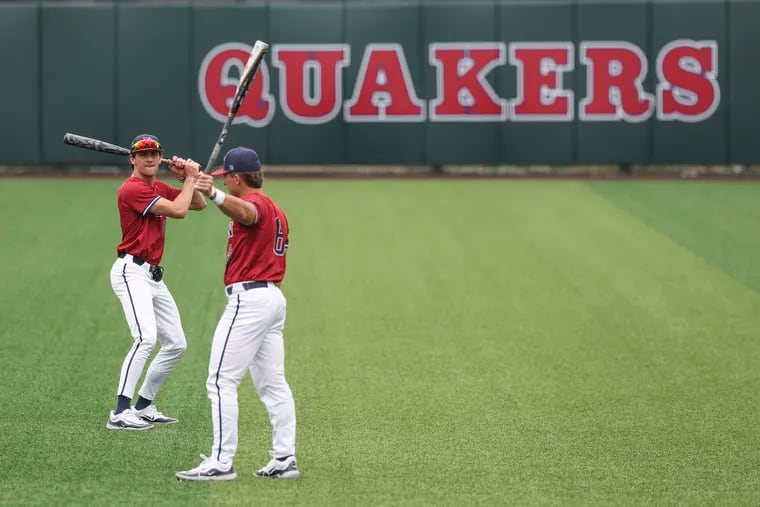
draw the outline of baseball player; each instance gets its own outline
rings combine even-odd
[[[279,287],[285,275],[289,228],[285,213],[272,199],[261,191],[263,176],[258,155],[251,149],[238,147],[228,151],[224,158],[223,167],[209,175],[201,173],[195,187],[219,206],[220,211],[232,219],[228,227],[227,260],[224,280],[227,305],[216,328],[213,338],[206,389],[211,402],[213,445],[209,458],[201,454],[202,461],[198,467],[176,473],[178,479],[203,481],[236,479],[233,462],[238,443],[238,412],[237,389],[246,372],[250,371],[255,390],[268,411],[273,431],[271,459],[267,465],[254,473],[256,477],[281,478],[300,478],[295,456],[296,418],[294,400],[284,374],[284,355],[283,332],[286,316],[286,300]],[[214,187],[212,175],[222,175],[230,196]]]
[[[167,217],[182,219],[190,209],[199,210],[205,208],[205,198],[193,188],[200,167],[198,163],[174,156],[168,163],[170,169],[183,183],[181,191],[155,178],[163,151],[157,136],[144,134],[136,137],[131,143],[129,161],[134,173],[120,186],[118,193],[118,207],[123,238],[117,248],[117,258],[110,271],[111,285],[123,308],[134,342],[123,362],[118,383],[116,408],[109,414],[107,428],[123,430],[145,430],[153,428],[154,423],[165,424],[176,423],[177,419],[166,416],[157,410],[153,400],[174,366],[185,352],[186,342],[177,306],[163,279],[163,269],[160,264],[164,249]],[[159,351],[149,367],[134,407],[130,406],[137,383],[157,341],[161,344]]]

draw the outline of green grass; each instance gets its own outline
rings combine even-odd
[[[208,484],[178,483],[172,473],[198,464],[198,453],[211,450],[211,423],[204,385],[212,331],[226,301],[221,288],[227,221],[215,208],[169,223],[164,275],[181,311],[190,348],[157,399],[160,408],[180,418],[180,424],[137,434],[107,431],[104,423],[114,401],[118,371],[131,339],[107,277],[120,235],[114,200],[119,181],[55,181],[3,179],[0,183],[0,281],[0,456],[0,504],[102,505],[105,498],[141,505],[493,505],[753,505],[760,503],[758,426],[760,331],[760,234],[760,186],[749,183],[477,181],[267,181],[266,189],[288,211],[291,228],[288,274],[284,288],[289,304],[286,334],[287,374],[297,402],[300,481],[257,481],[249,474],[268,460],[270,433],[267,417],[248,380],[240,388],[240,445],[235,463],[239,478],[234,483]]]

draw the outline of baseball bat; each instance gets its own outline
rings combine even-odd
[[[119,155],[128,156],[130,153],[128,149],[120,146],[96,139],[70,133],[66,133],[63,138],[64,143],[72,146],[95,151]],[[161,158],[161,163],[168,163],[168,159]]]
[[[229,111],[218,139],[213,148],[211,154],[203,172],[208,173],[211,169],[216,161],[227,136],[231,125],[247,93],[265,55],[269,49],[269,45],[258,39],[254,45],[244,69]]]

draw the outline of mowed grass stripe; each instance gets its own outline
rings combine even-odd
[[[378,505],[757,503],[757,483],[746,478],[757,466],[754,428],[757,384],[754,374],[757,295],[654,228],[580,183],[503,181],[460,182],[362,181],[334,182],[270,181],[266,187],[289,211],[292,232],[288,281],[289,316],[286,337],[288,375],[299,409],[299,457],[305,480],[294,483],[254,481],[249,472],[266,461],[270,435],[266,416],[246,379],[241,389],[241,446],[236,464],[241,478],[234,484],[176,484],[172,472],[198,463],[196,456],[210,447],[210,422],[204,388],[210,336],[225,300],[219,292],[227,221],[212,209],[170,226],[166,265],[170,285],[179,303],[191,347],[162,394],[162,406],[180,417],[181,425],[144,435],[115,434],[104,429],[119,364],[129,343],[121,312],[106,280],[117,229],[114,206],[116,182],[69,182],[8,182],[9,196],[29,183],[60,198],[56,235],[82,216],[70,203],[90,196],[91,208],[102,210],[88,219],[95,273],[91,281],[71,280],[63,298],[37,294],[52,312],[33,321],[21,314],[3,332],[0,380],[23,377],[26,368],[40,373],[3,395],[3,411],[34,415],[32,427],[4,417],[5,434],[0,440],[5,455],[19,455],[16,470],[2,472],[3,500],[95,504],[98,497],[122,494],[139,503],[221,505],[257,500],[277,505]],[[48,278],[3,251],[4,274],[40,281]],[[31,257],[44,258],[33,242],[25,238]],[[68,242],[51,240],[46,248],[63,248]],[[1,290],[4,304],[19,296]],[[44,332],[58,323],[59,336]],[[30,354],[22,345],[48,351]],[[34,330],[24,343],[24,327]],[[75,259],[73,271],[86,269]]]
[[[656,182],[594,182],[589,186],[612,202],[701,256],[756,291],[760,291],[760,271],[757,267],[757,253],[760,249],[760,235],[756,233],[760,217],[757,203],[760,196],[760,185],[754,182],[677,182],[660,181]]]
[[[559,355],[562,365],[569,371],[588,360],[588,354],[599,355],[598,365],[615,368],[614,375],[619,375],[614,362],[609,362],[606,354],[621,346],[624,360],[629,354],[635,354],[628,361],[633,384],[628,389],[641,397],[638,384],[643,368],[637,361],[646,360],[646,365],[651,364],[651,356],[665,361],[682,352],[691,355],[693,346],[698,347],[713,339],[709,332],[701,335],[702,342],[667,344],[672,334],[688,336],[701,327],[700,323],[682,329],[683,322],[701,312],[699,301],[688,303],[682,308],[683,301],[691,301],[691,288],[687,285],[681,288],[682,279],[696,278],[702,297],[712,297],[714,286],[702,283],[701,278],[681,274],[691,269],[702,270],[705,265],[655,232],[634,223],[632,231],[627,222],[631,217],[615,213],[605,217],[607,206],[597,209],[599,199],[585,211],[575,209],[579,201],[594,197],[583,192],[574,196],[563,187],[554,192],[542,185],[539,197],[518,187],[514,193],[500,189],[496,193],[497,206],[490,204],[489,193],[480,186],[474,189],[480,199],[471,212],[457,213],[462,205],[456,198],[462,193],[462,187],[456,187],[449,195],[440,187],[435,187],[436,201],[446,205],[418,207],[422,217],[399,217],[415,201],[424,201],[424,196],[414,192],[406,201],[398,196],[404,189],[380,186],[380,194],[393,195],[393,206],[386,210],[381,201],[367,206],[373,216],[379,207],[388,224],[398,224],[401,218],[411,227],[426,231],[426,238],[436,234],[436,228],[441,229],[444,240],[420,247],[435,253],[425,258],[425,269],[417,270],[413,260],[419,254],[406,246],[418,243],[416,235],[404,236],[388,244],[388,235],[379,227],[365,229],[367,235],[382,235],[386,242],[380,252],[384,257],[392,247],[402,243],[407,260],[399,262],[401,256],[397,250],[388,256],[402,272],[404,266],[411,267],[409,280],[401,283],[407,297],[397,293],[389,298],[394,305],[394,311],[385,313],[390,326],[403,310],[398,302],[408,300],[415,302],[410,306],[422,322],[414,326],[421,327],[433,320],[437,328],[446,330],[434,344],[426,340],[418,348],[424,354],[440,354],[431,362],[441,371],[470,371],[469,381],[479,368],[463,357],[461,361],[445,361],[446,357],[478,355],[466,342],[449,354],[445,347],[447,334],[455,344],[460,335],[449,331],[467,327],[449,317],[446,312],[456,311],[456,305],[445,305],[447,297],[454,297],[469,303],[466,307],[483,315],[485,309],[496,306],[497,317],[510,318],[502,309],[510,305],[504,303],[503,294],[512,295],[510,302],[516,308],[525,307],[525,312],[513,320],[524,325],[527,320],[545,342],[546,352],[539,345],[537,363],[530,366],[531,379],[524,388],[541,391],[542,378],[552,376],[553,368],[540,368],[542,362]],[[580,332],[592,334],[591,339],[603,346],[602,352],[572,351],[581,356],[564,358],[553,350],[559,344],[561,351],[569,327],[580,326]],[[443,259],[438,288],[432,287],[424,294],[414,294],[414,281],[435,271],[436,259]],[[451,208],[465,226],[456,231],[439,218],[449,216]],[[467,265],[468,279],[452,276],[451,266]],[[484,220],[487,232],[473,237],[470,226],[490,216]],[[485,319],[469,319],[475,328],[492,325],[494,314]],[[531,349],[515,355],[520,360],[513,367],[518,368],[531,354]],[[665,253],[646,246],[652,236],[659,242]],[[469,470],[465,456],[456,453],[455,463]],[[352,278],[369,277],[368,268],[356,269]],[[354,222],[366,224],[370,221],[354,210]],[[466,238],[467,252],[457,248],[457,237]],[[662,380],[668,383],[668,364],[663,362]],[[595,328],[601,327],[610,329],[594,339]],[[607,372],[612,377],[600,379],[616,383],[625,381]],[[498,355],[500,350],[486,348],[482,355]],[[517,248],[493,248],[493,238],[498,238],[497,243]],[[647,277],[640,274],[651,266],[658,270]],[[382,275],[376,282],[382,288],[390,284]],[[374,301],[384,296],[384,291],[366,296]],[[585,396],[596,395],[597,384],[592,384]],[[366,266],[383,265],[383,260],[376,258]],[[435,306],[425,311],[425,301],[433,299]],[[321,272],[325,266],[312,266],[312,273]],[[493,262],[495,258],[513,266],[508,267]],[[645,319],[651,315],[657,319],[648,325]],[[588,341],[588,337],[579,334],[575,340]],[[371,356],[364,368],[372,368],[373,361]],[[366,335],[369,331],[360,328],[356,334]],[[557,389],[560,379],[556,379],[550,387]],[[503,328],[510,323],[498,322],[494,325]],[[667,354],[660,352],[664,338]],[[678,255],[672,257],[669,250],[675,247]],[[673,263],[682,267],[672,274]],[[683,263],[679,255],[685,255],[690,262]],[[354,379],[363,372],[346,374]],[[544,225],[556,221],[556,227],[550,228]],[[546,331],[548,325],[556,328],[552,333]],[[586,299],[589,295],[592,299],[590,309]],[[556,493],[561,497],[568,492],[561,490]],[[457,385],[448,384],[447,389],[456,389]],[[331,216],[335,214],[331,208],[325,214]],[[472,252],[482,252],[483,260]],[[535,346],[535,336],[531,336],[531,346]],[[377,340],[378,348],[387,341]],[[634,340],[633,346],[629,344],[631,333]],[[372,315],[376,321],[384,316]],[[710,362],[710,358],[701,357],[702,361]],[[511,205],[504,206],[504,201],[511,201]],[[410,351],[401,351],[407,357]],[[579,313],[584,320],[578,322]],[[420,319],[431,315],[433,319]],[[591,282],[583,282],[587,276]],[[479,341],[475,332],[475,344]],[[635,323],[641,319],[645,324]]]
[[[4,180],[0,193],[7,208],[2,226],[5,237],[14,239],[6,243],[0,262],[4,284],[0,297],[3,312],[0,372],[3,388],[0,416],[4,430],[0,442],[3,453],[10,460],[1,473],[2,503],[21,504],[101,505],[104,498],[120,498],[138,503],[164,505],[203,503],[203,492],[164,494],[170,476],[164,460],[178,438],[188,438],[188,429],[165,428],[159,433],[127,434],[105,430],[106,415],[112,407],[120,364],[131,342],[120,306],[111,290],[108,275],[120,237],[115,193],[120,181],[70,181]]]

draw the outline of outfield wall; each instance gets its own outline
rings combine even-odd
[[[760,162],[755,123],[760,113],[760,88],[753,83],[760,61],[759,2],[581,2],[525,1],[436,4],[384,2],[293,4],[114,4],[0,3],[0,164],[113,164],[113,157],[63,146],[63,133],[72,132],[124,145],[139,131],[156,132],[171,153],[187,154],[204,161],[216,139],[248,50],[257,38],[271,43],[271,49],[226,143],[253,145],[267,164],[711,164]]]

